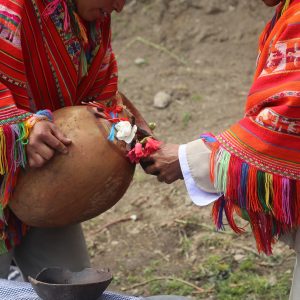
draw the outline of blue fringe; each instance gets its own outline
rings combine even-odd
[[[109,135],[108,138],[109,141],[113,142],[115,138],[115,124],[112,124],[111,130]],[[117,118],[118,116],[118,114],[115,115],[112,111],[110,114],[112,118]]]

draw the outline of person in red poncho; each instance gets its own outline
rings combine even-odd
[[[191,199],[198,205],[205,205],[213,203],[213,216],[218,229],[223,229],[223,215],[225,215],[230,226],[237,234],[245,231],[236,224],[234,218],[235,214],[249,221],[259,252],[272,255],[272,246],[279,238],[288,240],[297,253],[297,259],[300,260],[300,233],[297,229],[300,225],[300,67],[300,0],[263,0],[267,6],[278,6],[274,17],[267,25],[260,38],[256,73],[247,99],[244,118],[219,135],[203,134],[200,139],[184,145],[163,144],[160,150],[144,161],[146,172],[158,176],[158,181],[171,183],[178,179],[184,179]],[[291,299],[300,299],[300,269],[297,264],[295,270]]]
[[[121,12],[126,0],[0,0],[0,172],[2,180],[0,207],[0,278],[6,278],[13,257],[26,279],[29,274],[33,277],[44,267],[53,266],[60,266],[75,270],[79,270],[90,265],[88,254],[80,225],[75,225],[58,229],[42,229],[34,228],[29,230],[12,213],[8,207],[10,196],[15,183],[18,169],[28,164],[32,168],[41,167],[54,156],[55,152],[68,153],[68,147],[72,141],[63,135],[52,122],[51,111],[67,106],[78,105],[85,101],[106,101],[116,96],[118,87],[117,64],[111,47],[110,14],[114,11]]]

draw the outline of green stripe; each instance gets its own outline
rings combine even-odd
[[[22,115],[10,118],[4,120],[0,120],[0,126],[2,125],[6,125],[10,123],[19,123],[19,122],[29,118],[32,114],[30,113],[25,113],[27,114],[22,114]]]
[[[267,207],[265,199],[266,190],[265,189],[265,172],[258,170],[257,173],[257,179],[258,193],[258,197],[261,204],[265,212],[270,212],[270,209]]]
[[[0,18],[5,20],[5,21],[10,23],[17,27],[20,23],[21,22],[17,22],[6,16],[0,13]]]

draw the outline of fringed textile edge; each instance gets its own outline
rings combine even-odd
[[[203,140],[209,144],[212,150],[211,159],[211,177],[216,189],[224,192],[224,195],[217,200],[214,204],[212,213],[214,221],[218,229],[224,229],[223,218],[224,212],[231,228],[237,233],[243,233],[244,229],[237,226],[234,217],[235,213],[248,221],[251,225],[252,231],[256,241],[258,251],[263,252],[267,255],[272,255],[272,246],[281,235],[297,228],[300,224],[300,181],[284,177],[276,174],[272,174],[262,171],[251,165],[225,150],[217,140],[208,140],[204,135]]]
[[[29,134],[34,125],[41,120],[47,120],[52,121],[52,113],[48,110],[43,110],[34,115],[26,113],[27,120],[24,118],[21,122],[13,124],[8,124],[0,126],[0,174],[2,177],[1,187],[0,210],[0,254],[5,252],[12,247],[18,244],[18,243],[26,229],[22,223],[10,212],[6,209],[17,181],[17,177],[20,167],[25,168],[27,161],[25,148],[28,141]]]

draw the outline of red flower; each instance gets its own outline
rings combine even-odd
[[[130,159],[131,163],[139,163],[140,159],[144,157],[145,157],[144,148],[143,150],[143,145],[140,143],[136,143],[135,147],[130,151],[128,152],[127,157]]]
[[[132,164],[136,164],[140,161],[139,160],[138,161],[135,155],[134,148],[128,152],[127,155],[127,156]]]
[[[158,150],[159,150],[160,146],[161,146],[161,142],[156,140],[152,138],[148,138],[145,146],[145,153],[146,157],[150,155]]]
[[[134,148],[127,153],[127,157],[128,157],[131,163],[136,163],[136,160]]]
[[[162,143],[152,138],[148,138],[144,148],[142,144],[138,142],[136,143],[134,148],[128,152],[127,156],[131,162],[136,164],[140,162],[141,159],[149,156],[160,148],[161,144]]]
[[[144,148],[143,150],[143,145],[141,143],[137,142],[134,149],[135,149],[135,155],[137,159],[139,159],[145,157]]]

